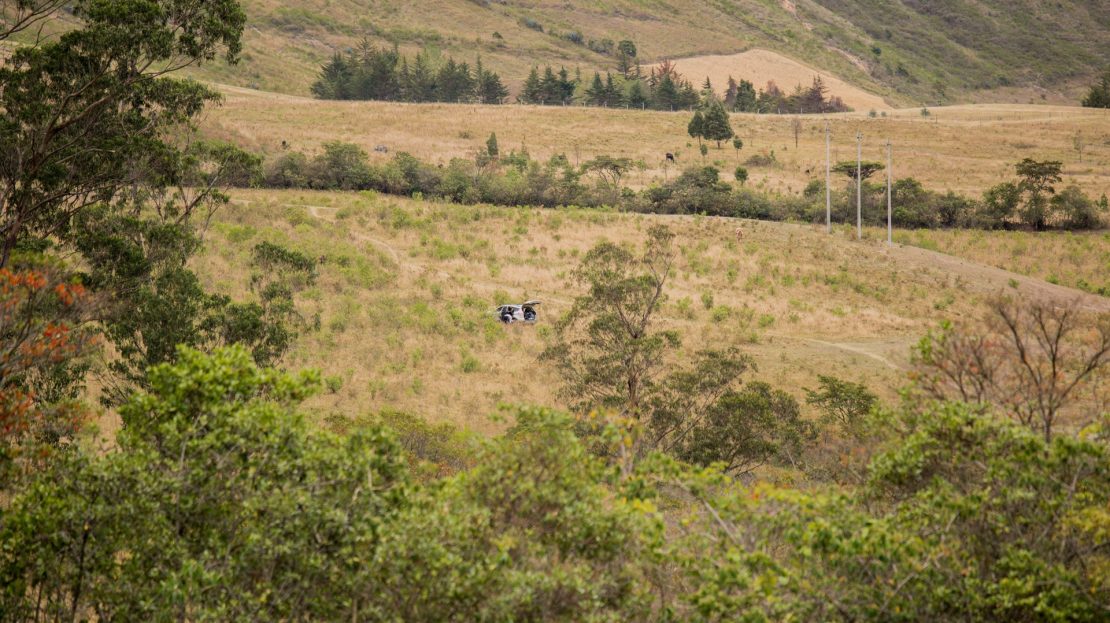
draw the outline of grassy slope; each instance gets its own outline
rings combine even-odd
[[[235,191],[233,205],[219,214],[194,265],[212,289],[248,297],[250,248],[266,239],[325,258],[318,285],[301,295],[300,310],[310,322],[319,316],[319,330],[307,330],[287,362],[290,367],[313,366],[333,378],[333,390],[313,400],[316,412],[356,414],[391,406],[487,432],[499,426],[485,418],[500,402],[558,404],[556,377],[535,360],[549,335],[551,321],[567,310],[579,289],[567,279],[582,254],[602,239],[638,245],[649,225],[662,219],[676,230],[681,253],[659,326],[677,328],[685,335],[684,359],[701,347],[735,345],[754,355],[760,368],[754,376],[801,395],[820,372],[865,381],[889,398],[903,376],[910,344],[940,319],[976,316],[982,296],[1010,286],[1011,275],[953,261],[912,247],[888,249],[876,241],[853,242],[847,229],[828,237],[819,227],[749,222],[741,244],[734,239],[734,220],[612,214],[594,211],[509,209],[429,203],[371,194],[282,191]],[[491,313],[496,303],[542,299],[541,321],[536,327],[500,326]],[[1027,278],[1017,282],[1025,296],[1069,296],[1067,292]],[[1098,305],[1110,305],[1110,299],[1094,299]]]
[[[472,155],[495,130],[503,152],[525,145],[534,158],[543,159],[564,152],[574,163],[601,153],[643,160],[646,170],[629,173],[625,182],[638,186],[676,173],[663,170],[662,155],[669,151],[677,154],[682,167],[700,162],[697,147],[686,134],[688,113],[513,106],[421,105],[368,102],[330,102],[232,89],[224,106],[208,112],[203,126],[207,132],[264,152],[275,153],[283,139],[297,149],[311,152],[327,141],[342,140],[358,143],[375,157],[391,157],[372,152],[378,143],[437,163]],[[1110,111],[1044,106],[991,105],[936,108],[927,119],[916,109],[891,112],[889,117],[872,119],[861,113],[831,116],[834,160],[855,158],[855,131],[864,132],[864,158],[885,160],[883,145],[888,137],[895,142],[895,175],[916,177],[929,188],[978,195],[986,188],[1014,176],[1013,164],[1025,156],[1064,161],[1065,183],[1075,183],[1096,196],[1110,190]],[[732,124],[745,143],[739,161],[755,153],[775,151],[779,166],[751,168],[749,184],[771,192],[799,193],[810,179],[824,178],[824,119],[803,116],[798,148],[794,148],[793,118],[733,114]],[[728,147],[710,150],[709,161],[717,163],[729,180],[738,155]],[[1086,145],[1082,163],[1072,144],[1078,132]]]
[[[900,0],[815,0],[802,4],[806,14],[815,3],[862,30],[883,51],[878,55],[866,50],[874,61],[895,69],[900,61],[909,71],[909,76],[893,77],[891,84],[907,83],[904,88],[927,92],[937,81],[949,90],[989,89],[1017,84],[1063,85],[1078,78],[1087,78],[1092,70],[1110,63],[1110,5],[1102,0],[1064,0],[1048,3],[1035,0]],[[892,59],[886,52],[891,50],[897,55]]]
[[[613,66],[613,59],[565,41],[557,35],[577,29],[588,39],[635,39],[644,60],[737,52],[756,47],[767,48],[831,72],[860,87],[902,101],[944,101],[935,84],[942,83],[950,100],[968,99],[973,89],[1030,84],[1073,92],[1079,78],[1085,80],[1110,60],[1110,8],[1100,0],[1063,0],[1047,10],[1031,0],[948,0],[944,2],[857,0],[764,0],[664,2],[660,0],[544,0],[488,2],[484,0],[243,0],[250,19],[243,65],[232,68],[213,65],[197,75],[237,85],[304,95],[321,61],[364,37],[381,44],[395,42],[409,52],[427,44],[469,61],[480,52],[485,62],[511,81],[523,79],[531,64],[548,63],[582,67],[583,71]],[[544,25],[544,34],[522,26],[523,17]],[[1028,95],[1010,90],[999,95],[1009,98]],[[900,64],[908,73],[896,73]]]
[[[961,230],[900,232],[895,236],[897,241],[962,257],[973,261],[1070,287],[1094,291],[1101,289],[1110,290],[1110,233],[1104,232],[1079,233],[1059,232],[1037,234],[1030,232],[988,232]]]

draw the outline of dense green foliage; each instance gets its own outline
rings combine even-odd
[[[300,152],[284,152],[268,163],[263,183],[274,188],[357,189],[411,196],[415,193],[427,198],[443,198],[454,202],[505,205],[616,207],[631,211],[664,214],[701,214],[773,220],[823,222],[825,215],[825,190],[822,182],[813,180],[800,196],[769,195],[743,186],[746,176],[735,177],[739,187],[723,181],[715,167],[692,167],[667,182],[653,184],[638,192],[620,185],[625,174],[644,164],[603,155],[574,167],[563,154],[542,163],[531,159],[527,152],[514,151],[495,158],[487,152],[473,159],[454,158],[446,165],[431,165],[401,151],[384,164],[373,164],[358,146],[332,141],[313,159]],[[980,201],[965,196],[928,190],[913,178],[895,179],[892,189],[894,226],[914,228],[966,227],[971,228],[1043,227],[1067,229],[1092,229],[1104,226],[1109,207],[1104,197],[1095,201],[1072,186],[1055,195],[1048,186],[1039,190],[1041,211],[1033,212],[1019,209],[1032,192],[1032,186],[1006,183],[989,190]],[[863,223],[886,225],[886,182],[872,183],[865,178],[883,169],[881,163],[865,163],[861,197]],[[838,164],[850,183],[832,190],[832,216],[836,222],[855,221],[856,210],[855,161]],[[750,167],[767,166],[759,153],[742,168],[747,174]],[[1025,218],[1044,214],[1043,224]]]
[[[977,408],[951,403],[886,417],[891,439],[870,465],[867,484],[858,490],[824,494],[741,483],[712,468],[702,470],[650,453],[629,472],[582,444],[569,418],[543,410],[518,410],[508,432],[481,445],[471,466],[420,483],[413,479],[390,432],[377,425],[356,425],[337,435],[309,425],[295,407],[317,383],[314,375],[293,376],[256,367],[246,351],[236,347],[208,356],[184,349],[177,364],[153,369],[148,392],[135,395],[121,411],[125,424],[115,448],[102,454],[74,448],[60,455],[5,506],[0,518],[0,616],[6,621],[111,618],[222,620],[536,620],[670,620],[735,621],[798,619],[886,621],[935,619],[1096,621],[1106,618],[1110,563],[1105,551],[1110,497],[1110,455],[1103,444],[1063,436],[1050,441]],[[626,443],[620,428],[603,427],[591,447],[614,448]],[[736,400],[771,398],[763,386],[755,385]]]

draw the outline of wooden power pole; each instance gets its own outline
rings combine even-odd
[[[887,181],[888,235],[888,245],[892,247],[892,178],[893,174],[892,169],[892,142],[888,139],[887,145],[888,151]]]
[[[862,132],[857,131],[857,222],[857,239],[862,240],[862,197],[861,193],[862,187],[862,168],[861,164],[862,160]]]
[[[831,173],[830,150],[830,142],[831,144],[829,123],[827,120],[825,129],[826,139],[826,225],[827,233],[831,234]]]

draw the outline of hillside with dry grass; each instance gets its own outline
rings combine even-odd
[[[471,62],[479,53],[487,66],[501,72],[512,88],[518,86],[532,65],[553,64],[590,71],[615,67],[613,56],[597,52],[606,40],[631,39],[637,43],[642,61],[734,54],[760,48],[837,76],[857,88],[896,103],[944,103],[986,98],[1001,101],[1072,101],[1085,81],[1110,62],[1110,7],[1098,0],[1065,0],[1050,7],[1027,0],[956,1],[942,4],[904,1],[826,0],[712,2],[701,0],[674,3],[638,0],[540,2],[469,0],[245,0],[249,21],[242,64],[238,67],[212,66],[197,74],[207,79],[286,93],[305,94],[322,61],[365,38],[378,45],[397,45],[408,53],[427,46]],[[762,85],[767,73],[725,64],[741,78],[754,79]],[[795,83],[784,76],[778,83],[789,90]]]
[[[1065,182],[1076,184],[1096,197],[1110,190],[1110,110],[1018,105],[980,105],[934,108],[926,118],[919,108],[887,111],[873,118],[863,112],[822,117],[733,114],[731,124],[744,143],[742,151],[711,148],[705,161],[728,173],[754,156],[766,156],[756,165],[749,165],[749,185],[770,193],[799,194],[810,181],[824,178],[825,122],[831,125],[833,161],[855,159],[855,134],[864,133],[864,159],[885,161],[885,142],[894,141],[896,177],[915,177],[928,188],[977,196],[989,187],[1014,177],[1014,164],[1025,157],[1063,161]],[[521,106],[506,107],[451,104],[413,104],[374,102],[330,102],[226,87],[226,105],[209,111],[201,126],[205,133],[269,155],[280,153],[283,140],[290,149],[314,152],[325,142],[340,140],[355,143],[381,161],[402,150],[430,162],[446,164],[452,157],[472,157],[494,131],[504,151],[525,149],[541,162],[557,154],[565,154],[573,165],[599,155],[627,157],[643,165],[626,177],[625,183],[640,187],[674,176],[680,168],[703,164],[696,141],[687,135],[688,113]],[[666,152],[677,155],[677,167],[663,160]],[[374,152],[380,144],[391,153]],[[1077,136],[1083,149],[1075,151]]]
[[[264,240],[320,258],[320,279],[297,300],[306,327],[286,363],[291,368],[312,367],[322,370],[329,390],[310,403],[319,416],[397,409],[489,433],[501,426],[487,417],[502,403],[561,405],[558,376],[536,359],[551,337],[551,324],[568,310],[582,288],[570,278],[581,257],[601,240],[639,246],[652,223],[665,223],[675,231],[680,254],[659,323],[684,335],[683,359],[705,346],[735,346],[754,357],[759,370],[751,376],[789,390],[801,399],[820,373],[861,381],[891,399],[906,376],[911,346],[942,319],[973,319],[982,313],[981,301],[1000,292],[1018,293],[1029,300],[1068,301],[1082,293],[1034,279],[910,246],[887,247],[877,240],[854,241],[847,228],[830,236],[818,227],[748,221],[742,241],[736,240],[734,219],[647,216],[573,209],[549,210],[450,205],[364,193],[277,191],[235,191],[232,205],[220,212],[206,237],[205,250],[193,266],[213,290],[249,299],[251,249]],[[500,325],[494,314],[495,305],[541,299],[541,320],[536,326]],[[1084,306],[1110,310],[1110,299],[1085,295]]]

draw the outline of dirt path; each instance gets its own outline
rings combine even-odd
[[[896,246],[890,253],[903,267],[907,265],[937,270],[961,278],[971,288],[983,294],[994,294],[1013,291],[1016,283],[1016,291],[1024,297],[1060,305],[1075,303],[1084,310],[1101,313],[1110,313],[1110,298],[1100,296],[1048,282],[1035,278],[934,251],[912,246]]]

